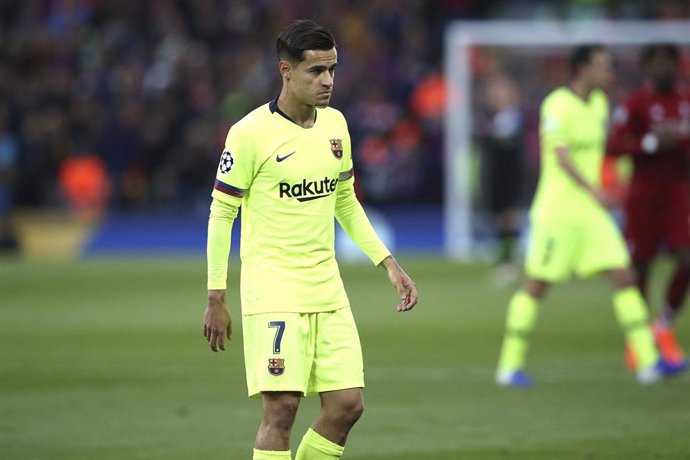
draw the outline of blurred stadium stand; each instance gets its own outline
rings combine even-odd
[[[444,24],[457,19],[690,18],[689,2],[670,0],[647,2],[582,0],[566,2],[513,0],[491,1],[449,0],[406,2],[391,0],[308,1],[230,0],[147,1],[127,0],[0,0],[0,248],[12,249],[17,238],[26,252],[36,254],[169,251],[203,251],[210,188],[227,130],[248,111],[276,96],[280,86],[273,43],[279,30],[294,18],[309,17],[331,28],[339,45],[339,66],[332,105],[343,111],[349,120],[361,200],[376,207],[394,229],[396,246],[403,251],[438,252],[442,246],[442,121],[445,96],[441,65]]]

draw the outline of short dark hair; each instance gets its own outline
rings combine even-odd
[[[306,50],[328,50],[333,49],[336,45],[335,41],[329,29],[319,25],[313,21],[305,19],[295,21],[286,27],[278,36],[276,46],[277,52],[279,59],[288,60],[292,62],[300,62],[304,59],[303,52]]]
[[[662,54],[668,57],[676,63],[678,63],[680,59],[680,52],[677,45],[669,43],[655,43],[647,46],[642,50],[640,62],[643,66],[648,63],[658,54]]]
[[[575,48],[572,52],[569,59],[571,76],[576,76],[580,69],[590,63],[593,55],[597,52],[607,50],[602,44],[584,44],[586,45],[581,45]]]

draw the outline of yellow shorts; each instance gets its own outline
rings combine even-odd
[[[364,387],[363,360],[359,337],[351,310],[348,306],[334,311],[315,313],[265,313],[242,316],[245,364],[248,393],[250,397],[260,397],[262,392],[281,391],[301,392],[304,396],[316,393],[343,389]]]
[[[532,228],[525,264],[526,274],[532,278],[549,282],[557,282],[567,280],[573,276],[584,277],[608,270],[630,266],[630,260],[628,251],[620,231],[612,217],[604,211],[584,217],[559,219],[533,219]]]

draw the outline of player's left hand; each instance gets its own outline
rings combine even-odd
[[[388,256],[383,262],[383,264],[386,269],[388,277],[398,292],[401,302],[397,307],[398,312],[405,312],[410,310],[417,304],[418,298],[417,290],[415,285],[411,278],[407,275],[392,256]]]

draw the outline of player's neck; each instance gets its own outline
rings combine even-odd
[[[316,107],[305,105],[301,103],[283,89],[277,100],[278,108],[290,118],[296,124],[304,128],[312,128],[316,119]]]
[[[576,79],[571,81],[569,85],[570,90],[577,96],[585,101],[588,101],[590,95],[594,88],[592,86],[581,80]]]

